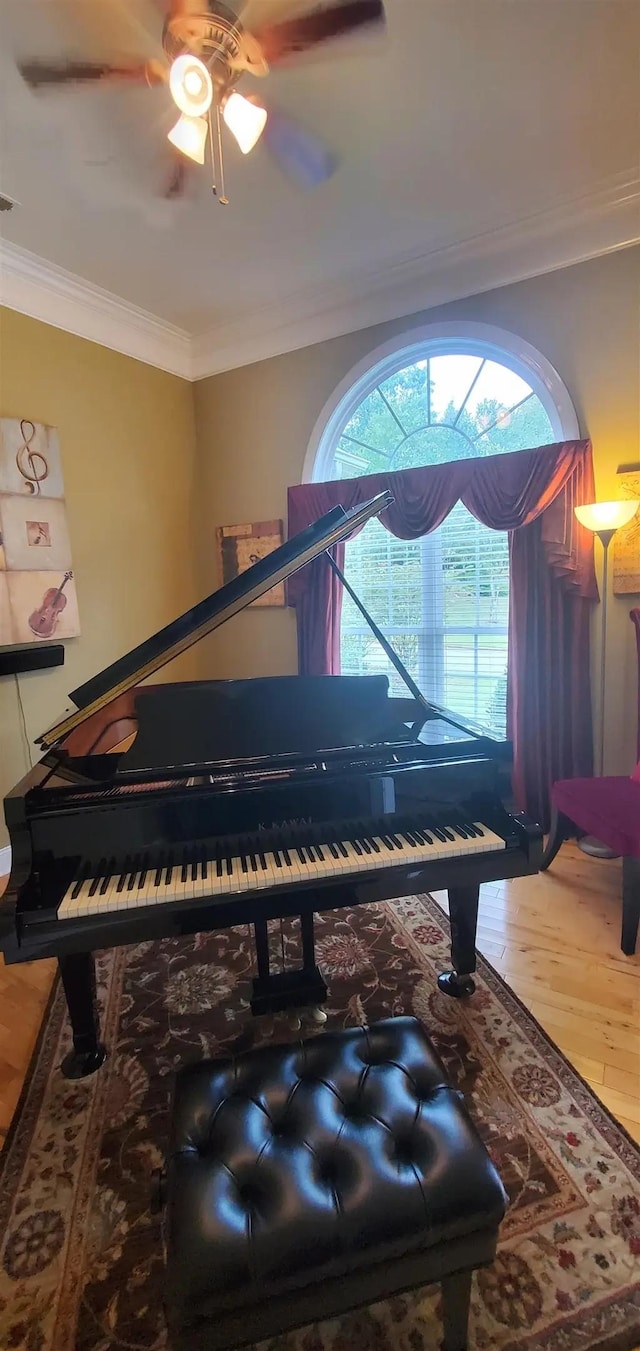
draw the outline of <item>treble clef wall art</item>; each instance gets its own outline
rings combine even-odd
[[[32,449],[36,434],[36,425],[28,419],[20,419],[20,432],[23,443],[18,449],[16,456],[17,469],[25,481],[27,491],[33,495],[39,495],[41,491],[40,483],[48,477],[49,469],[48,463],[42,451]]]
[[[0,418],[0,645],[75,637],[80,633],[76,589],[72,566],[58,435],[55,428],[26,417]]]

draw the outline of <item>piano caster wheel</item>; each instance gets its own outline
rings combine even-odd
[[[296,1032],[301,1030],[301,1019],[298,1013],[293,1012],[288,1015],[288,1022],[290,1030]]]
[[[319,1006],[312,1006],[305,1009],[305,1014],[311,1021],[317,1025],[324,1025],[327,1021],[328,1016],[324,1009]]]
[[[61,1066],[61,1071],[64,1077],[71,1080],[78,1080],[94,1074],[103,1064],[107,1056],[107,1049],[102,1043],[98,1043],[97,1048],[89,1052],[80,1052],[73,1050],[64,1057]]]
[[[471,975],[459,975],[453,971],[449,971],[440,973],[437,979],[438,988],[443,993],[450,997],[458,999],[465,998],[473,994],[475,990],[475,983]]]

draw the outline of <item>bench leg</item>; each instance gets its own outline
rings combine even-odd
[[[444,1338],[441,1351],[467,1351],[468,1325],[472,1277],[473,1273],[469,1270],[444,1277],[441,1283],[443,1310]]]
[[[626,857],[623,861],[622,910],[622,922],[621,947],[624,954],[630,956],[635,953],[640,916],[640,858]]]
[[[547,869],[556,856],[563,842],[575,836],[577,832],[575,826],[567,816],[560,812],[552,805],[550,829],[546,845],[540,865],[540,870],[543,871]]]

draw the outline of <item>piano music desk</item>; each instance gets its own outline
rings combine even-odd
[[[574,845],[566,844],[553,873],[487,884],[481,889],[478,948],[509,983],[567,1057],[632,1136],[640,1142],[640,1052],[637,1031],[640,1008],[640,960],[621,956],[618,943],[619,865],[586,858]],[[47,1003],[56,964],[53,960],[5,967],[0,957],[0,1135],[7,1133]]]

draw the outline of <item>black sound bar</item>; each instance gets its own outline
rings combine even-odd
[[[43,645],[36,643],[22,645],[0,646],[0,676],[4,676],[60,666],[64,663],[64,647],[61,643]]]

